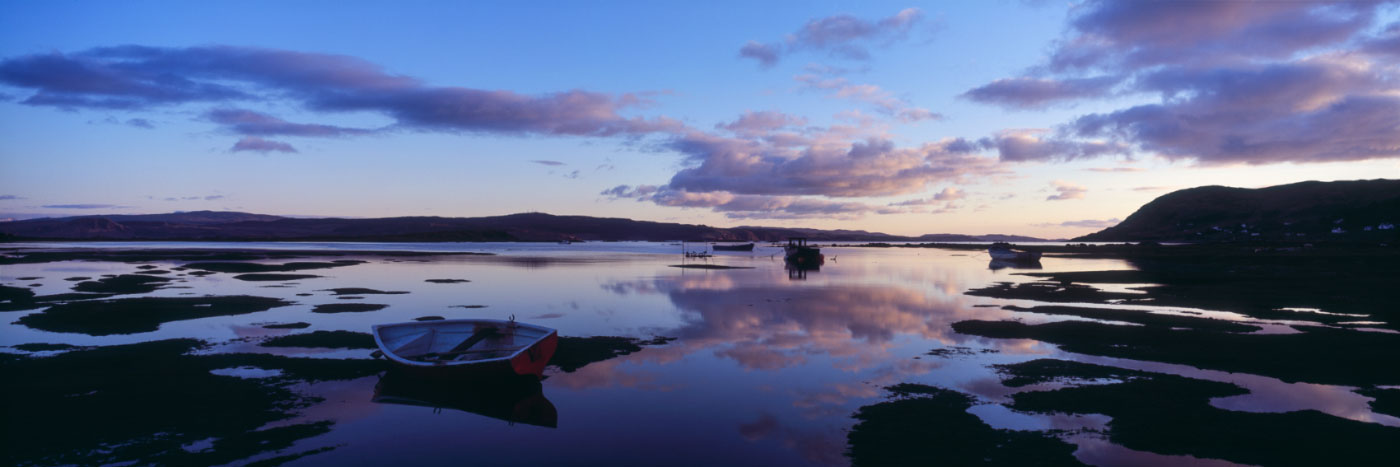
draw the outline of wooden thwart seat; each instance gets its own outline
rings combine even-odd
[[[470,350],[471,347],[486,339],[502,335],[496,327],[485,327],[479,329],[466,339],[457,345],[447,351],[438,353],[429,353],[421,355],[417,359],[421,361],[438,361],[454,359],[465,354],[474,353],[478,353],[501,352],[509,349],[497,348]]]
[[[443,353],[455,353],[463,351],[488,338],[499,334],[497,328],[493,327],[484,327],[479,329],[471,336],[451,349]]]

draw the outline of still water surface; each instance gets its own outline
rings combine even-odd
[[[297,441],[293,447],[244,459],[238,463],[319,449],[286,465],[490,464],[737,465],[841,465],[849,463],[847,436],[859,408],[889,400],[888,385],[916,383],[954,390],[977,398],[970,412],[995,429],[1054,431],[1077,448],[1075,458],[1091,464],[1223,464],[1178,453],[1151,453],[1122,447],[1101,434],[1110,416],[1027,413],[1005,407],[1011,393],[1055,386],[1008,387],[990,366],[1053,357],[1234,384],[1249,390],[1247,394],[1211,400],[1213,407],[1243,412],[1319,411],[1334,417],[1385,426],[1400,426],[1397,418],[1372,412],[1355,388],[1300,382],[1172,364],[1080,355],[1031,339],[993,339],[954,333],[951,323],[968,320],[1017,320],[1031,324],[1073,318],[1002,310],[1003,305],[1036,305],[1028,301],[969,296],[963,292],[995,283],[1034,281],[1016,269],[992,270],[985,252],[928,249],[826,248],[827,265],[801,275],[785,270],[779,249],[761,245],[752,253],[721,252],[702,263],[747,268],[718,270],[682,269],[678,245],[650,243],[518,244],[143,243],[27,244],[18,247],[185,248],[296,249],[490,252],[496,256],[363,257],[365,264],[307,272],[321,277],[284,282],[245,282],[226,274],[177,276],[182,282],[142,296],[245,295],[280,298],[297,303],[257,313],[168,322],[153,332],[99,336],[41,331],[17,323],[0,326],[0,345],[41,343],[101,346],[194,337],[216,345],[200,352],[260,352],[302,357],[368,359],[371,349],[259,348],[262,338],[320,330],[368,332],[371,325],[424,317],[516,319],[558,329],[560,336],[668,337],[675,340],[569,371],[549,370],[541,394],[557,411],[557,428],[512,423],[469,411],[372,401],[381,376],[300,384],[297,391],[324,399],[278,424],[331,420],[330,432]],[[136,264],[96,261],[3,265],[0,284],[29,287],[40,295],[70,292],[66,277],[133,273]],[[1044,258],[1041,272],[1122,270],[1133,267],[1122,260]],[[315,305],[350,302],[389,305],[374,312],[326,314],[309,312]],[[325,289],[359,287],[407,293],[342,300]],[[220,370],[228,378],[265,378],[270,370],[249,367]],[[1162,309],[1156,311],[1205,313],[1224,319],[1245,319],[1226,310]],[[266,329],[266,323],[310,322],[309,329]],[[167,270],[185,262],[144,262]],[[427,279],[467,279],[468,283],[429,283]],[[1131,292],[1133,285],[1115,284],[1104,289]],[[9,323],[32,311],[6,313]]]

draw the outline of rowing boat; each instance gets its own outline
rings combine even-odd
[[[553,329],[512,320],[460,319],[374,325],[372,329],[373,336],[385,358],[407,369],[445,375],[532,375],[539,378],[558,345],[557,332]]]

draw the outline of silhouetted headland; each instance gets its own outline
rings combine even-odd
[[[1079,238],[1073,241],[1122,241],[1197,242],[1263,241],[1394,240],[1400,233],[1395,226],[1400,223],[1400,180],[1365,180],[1325,182],[1312,181],[1254,189],[1208,186],[1180,190],[1161,196],[1143,206],[1119,224]]]

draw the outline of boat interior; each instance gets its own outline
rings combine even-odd
[[[510,323],[471,323],[451,324],[438,322],[386,327],[379,328],[380,337],[389,351],[402,358],[415,361],[440,363],[485,360],[508,357],[548,334],[549,330]]]

